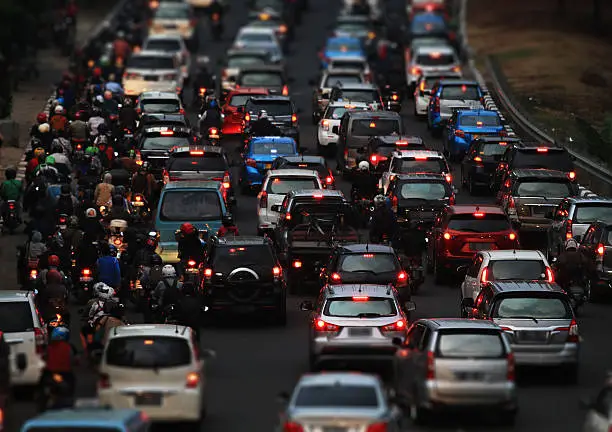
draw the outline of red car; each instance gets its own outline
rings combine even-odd
[[[510,221],[500,207],[491,205],[453,205],[445,208],[436,220],[428,240],[428,270],[434,272],[436,283],[442,283],[447,281],[459,283],[461,278],[457,268],[461,265],[469,264],[476,252],[484,250],[498,250],[519,249],[520,246],[517,233],[513,231]]]
[[[249,88],[239,89],[230,91],[226,98],[225,102],[222,108],[223,113],[225,117],[223,122],[222,131],[222,135],[234,135],[242,133],[244,118],[244,113],[238,113],[238,106],[244,106],[250,97],[257,96],[262,96],[269,95],[269,91],[264,88],[257,88],[253,87]]]

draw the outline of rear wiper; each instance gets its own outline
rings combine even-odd
[[[372,270],[362,269],[360,270],[356,270],[349,272],[352,273],[369,273],[374,275],[378,275],[378,273]]]
[[[528,319],[533,320],[537,325],[538,321],[535,317],[529,316],[510,316],[508,317],[504,317],[502,318],[509,319]]]
[[[359,318],[375,318],[382,317],[383,315],[379,313],[369,312],[363,312],[365,313],[360,313],[356,316]]]

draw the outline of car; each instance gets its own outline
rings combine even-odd
[[[437,46],[421,46],[415,49],[411,56],[410,63],[405,66],[408,72],[407,81],[409,89],[414,89],[418,80],[419,76],[431,73],[461,74],[461,62],[454,49],[447,44]]]
[[[183,86],[183,79],[180,61],[173,54],[162,51],[140,51],[131,55],[126,64],[126,68],[123,78],[123,85],[126,96],[135,98],[142,93],[155,91],[160,92],[181,93]]]
[[[216,315],[223,313],[249,314],[260,312],[271,319],[278,325],[284,326],[286,322],[286,312],[287,290],[282,269],[271,240],[267,237],[241,236],[230,238],[221,238],[214,236],[208,242],[205,260],[203,264],[202,291],[203,303]]]
[[[229,212],[223,196],[224,190],[221,182],[211,181],[192,181],[188,182],[171,182],[165,185],[161,191],[158,206],[156,211],[154,228],[159,233],[159,244],[157,252],[166,264],[179,262],[178,253],[178,243],[176,234],[182,224],[188,222],[198,229],[201,237],[206,238],[217,233],[222,224],[222,220]]]
[[[317,171],[310,169],[273,169],[268,171],[262,183],[262,187],[258,197],[258,205],[257,209],[258,219],[257,235],[262,236],[265,234],[271,235],[278,222],[279,213],[271,210],[272,206],[281,204],[288,193],[293,190],[312,189],[323,189],[323,185]]]
[[[371,110],[384,110],[384,104],[382,96],[377,86],[371,83],[355,84],[345,84],[341,83],[335,85],[331,90],[329,103],[340,102],[347,104],[358,102],[366,103]]]
[[[145,128],[138,134],[138,139],[136,147],[137,159],[148,163],[154,176],[158,180],[162,180],[162,174],[171,150],[176,147],[188,147],[194,143],[194,137],[191,128],[179,126],[154,126]]]
[[[393,367],[394,371],[393,388],[400,404],[408,411],[413,422],[420,424],[430,421],[443,412],[455,409],[464,412],[473,411],[479,418],[495,409],[496,418],[507,424],[513,424],[518,410],[517,394],[515,380],[515,356],[502,328],[489,320],[471,320],[451,318],[419,319],[413,323],[404,339],[396,340],[398,349],[394,356]]]
[[[610,296],[612,289],[612,226],[610,222],[599,221],[592,223],[583,236],[579,247],[579,251],[587,261],[595,270],[591,275],[587,275],[586,279],[587,289],[592,301],[598,301]]]
[[[336,189],[336,183],[332,171],[328,166],[327,161],[323,156],[301,155],[299,156],[290,156],[280,157],[275,160],[272,165],[272,169],[276,170],[297,169],[306,169],[310,170],[314,169],[318,174],[323,188],[328,189]]]
[[[243,108],[238,108],[237,112],[244,115],[244,126],[243,133],[245,133],[245,139],[248,139],[250,132],[250,126],[258,117],[261,111],[266,111],[268,118],[272,124],[279,128],[283,136],[291,138],[296,142],[299,149],[300,139],[300,132],[298,112],[294,102],[288,96],[272,95],[266,96],[252,96],[248,99]]]
[[[422,47],[430,47],[451,46],[449,41],[447,37],[443,36],[427,36],[423,37],[420,37],[410,40],[404,49],[404,53],[405,65],[410,65],[412,57],[417,50]],[[406,72],[409,73],[409,69],[406,69]]]
[[[253,137],[247,142],[243,151],[244,164],[243,164],[240,176],[240,184],[243,192],[247,193],[255,186],[261,186],[266,172],[272,167],[272,163],[276,158],[284,156],[298,156],[296,141],[288,137]]]
[[[475,302],[471,297],[463,299],[461,306],[470,318],[491,320],[507,333],[514,354],[517,367],[538,366],[549,372],[552,366],[562,370],[564,378],[570,383],[575,384],[578,379],[580,351],[580,340],[579,329],[567,294],[556,284],[543,281],[491,281],[484,284]]]
[[[164,2],[159,5],[152,18],[149,30],[149,35],[170,34],[178,34],[187,41],[193,41],[197,22],[192,8],[187,2]]]
[[[461,185],[466,187],[472,196],[477,193],[477,188],[491,191],[491,187],[498,164],[507,148],[520,142],[520,139],[516,137],[496,136],[481,136],[472,140],[464,158],[461,163]]]
[[[553,220],[549,230],[548,245],[550,255],[556,257],[563,251],[566,240],[573,238],[578,242],[582,241],[583,236],[592,223],[601,222],[612,223],[612,199],[595,196],[593,197],[572,197],[563,199],[556,208],[553,215]]]
[[[377,37],[375,29],[370,18],[366,16],[346,14],[339,16],[333,30],[333,35],[336,37],[352,37],[360,39],[365,46],[369,47],[373,44]]]
[[[550,266],[544,254],[538,250],[494,250],[477,252],[471,263],[465,266],[466,275],[461,285],[461,299],[471,297],[475,301],[480,292],[483,284],[489,281],[517,281],[526,280],[554,282],[554,276]]]
[[[393,358],[396,348],[392,342],[393,338],[405,336],[407,326],[407,319],[403,310],[415,310],[414,303],[408,302],[402,307],[397,291],[390,285],[350,283],[322,287],[315,305],[309,301],[305,301],[300,305],[300,309],[311,314],[309,334],[309,362],[311,370],[315,370],[323,364],[369,362],[388,364]]]
[[[316,124],[329,104],[330,94],[333,87],[339,84],[361,84],[366,82],[365,76],[361,70],[357,69],[339,69],[326,70],[322,72],[320,79],[311,81],[310,85],[318,85],[313,91],[313,101],[312,105],[313,115],[313,122]]]
[[[416,82],[413,97],[414,95],[414,113],[415,117],[420,118],[427,116],[427,112],[431,95],[431,90],[438,81],[449,79],[461,79],[461,73],[426,73],[420,76],[419,76]]]
[[[290,95],[289,88],[289,84],[292,80],[286,75],[284,67],[277,65],[269,65],[265,66],[253,66],[241,68],[236,80],[235,89],[250,88],[266,88],[270,94],[286,96]]]
[[[39,384],[41,374],[45,366],[43,357],[48,339],[47,331],[36,307],[35,293],[30,291],[1,290],[0,294],[1,328],[4,338],[10,347],[10,364],[20,367],[11,367],[11,374],[10,381],[12,386],[34,386]]]
[[[452,185],[452,177],[450,173],[450,168],[443,154],[437,151],[431,150],[399,150],[392,153],[387,170],[382,173],[379,183],[379,188],[386,194],[390,183],[393,177],[402,174],[413,174],[422,173],[443,175],[448,183]]]
[[[184,421],[199,424],[206,415],[206,407],[204,393],[206,385],[205,372],[205,360],[214,356],[213,351],[201,349],[195,332],[192,328],[171,324],[137,324],[117,327],[110,331],[104,350],[99,368],[99,379],[97,384],[99,404],[117,409],[138,408],[153,421]]]
[[[253,16],[253,20],[248,23],[246,27],[257,28],[269,28],[274,30],[277,38],[281,46],[285,48],[288,43],[289,35],[293,30],[284,20],[281,13],[270,9],[266,9]]]
[[[359,102],[344,103],[343,102],[328,103],[322,115],[321,119],[318,123],[317,134],[317,150],[318,154],[323,155],[327,153],[331,153],[338,140],[338,133],[333,132],[334,128],[339,128],[342,116],[349,110],[358,110],[365,111],[370,110],[369,105],[365,103]]]
[[[181,71],[184,82],[188,80],[191,69],[191,56],[183,39],[179,34],[159,34],[157,35],[150,35],[143,44],[142,50],[147,51],[158,51],[171,53],[177,57],[181,66]]]
[[[410,12],[409,19],[412,20],[415,15],[422,13],[435,13],[441,15],[445,20],[449,21],[450,17],[445,0],[413,0],[409,8]]]
[[[410,150],[427,150],[424,140],[420,136],[399,135],[383,135],[372,137],[368,142],[368,144],[363,153],[366,160],[370,162],[370,169],[375,171],[381,173],[388,169],[389,163],[395,151]]]
[[[20,430],[22,432],[35,432],[43,430],[62,430],[66,431],[89,430],[95,430],[101,432],[125,432],[144,431],[149,429],[151,423],[147,416],[137,409],[110,409],[106,407],[76,407],[71,409],[50,410],[40,414],[27,420]]]
[[[370,432],[382,431],[397,432],[401,430],[400,425],[401,412],[390,402],[382,380],[374,375],[361,374],[353,372],[325,372],[318,374],[306,374],[300,378],[291,396],[285,393],[279,395],[286,404],[280,417],[280,424],[277,430],[296,432],[306,430],[316,430],[322,426],[330,430],[337,429],[346,422],[358,430]]]
[[[427,111],[427,119],[428,129],[435,135],[441,135],[444,127],[456,109],[469,109],[473,110],[484,109],[484,104],[483,93],[476,81],[464,80],[450,79],[438,81],[431,90],[431,96]]]
[[[363,72],[367,82],[372,82],[373,76],[372,71],[367,60],[366,56],[362,55],[344,55],[346,56],[337,57],[329,59],[327,70],[342,69],[357,69]]]
[[[470,147],[472,140],[484,136],[497,136],[506,137],[507,133],[498,112],[490,110],[472,110],[462,109],[454,111],[446,126],[443,143],[445,154],[448,154],[451,161],[459,161],[464,157]]]
[[[251,97],[264,96],[270,95],[268,89],[262,87],[260,88],[244,88],[229,91],[222,108],[224,115],[222,130],[222,135],[237,135],[242,133],[244,121],[244,112],[239,112],[239,107],[243,107]]]
[[[493,205],[469,205],[465,204],[445,207],[435,222],[432,231],[428,234],[427,251],[427,271],[433,272],[437,283],[442,283],[457,274],[458,266],[470,263],[477,252],[487,250],[520,249],[519,239],[508,218],[501,208]]]
[[[178,113],[174,114],[156,113],[146,112],[141,115],[138,127],[137,134],[150,127],[179,127],[190,128],[191,126],[187,115]],[[169,109],[174,110],[175,108],[170,107]],[[150,104],[152,108],[154,104]]]
[[[185,111],[180,97],[174,92],[147,91],[139,94],[135,106],[136,110],[141,116],[141,122],[146,121],[142,117],[148,114],[176,114],[185,116]],[[163,121],[175,122],[179,119],[173,118],[164,118]],[[186,126],[190,125],[184,116],[182,121]],[[142,128],[140,124],[138,128]]]
[[[364,56],[365,54],[363,45],[359,38],[353,37],[331,37],[327,39],[324,47],[319,54],[321,68],[325,70],[328,66],[331,59],[339,57],[352,56]]]
[[[538,233],[547,235],[553,219],[553,213],[556,207],[564,198],[577,196],[579,192],[578,185],[570,180],[564,172],[544,169],[515,169],[509,173],[497,196],[500,204],[507,214],[515,228],[522,231],[530,231],[532,235]]]
[[[279,62],[283,59],[282,51],[282,47],[274,29],[273,28],[251,27],[242,27],[238,32],[235,38],[232,48],[262,49],[269,53],[271,62],[275,63]]]
[[[496,193],[502,185],[508,173],[513,170],[525,168],[528,169],[547,169],[565,172],[570,180],[577,181],[577,177],[576,172],[572,158],[568,151],[563,147],[554,144],[550,144],[519,142],[507,147],[498,164],[493,181],[493,189]]]
[[[612,426],[612,378],[609,374],[606,382],[594,399],[585,399],[580,401],[581,408],[583,408],[587,413],[581,431],[584,432],[608,432]]]
[[[411,19],[408,31],[409,37],[413,39],[425,37],[445,37],[450,39],[451,33],[444,17],[434,13],[426,12],[415,14]]]
[[[234,89],[236,79],[240,72],[241,68],[255,66],[264,66],[272,63],[270,53],[264,49],[250,48],[244,48],[240,49],[231,49],[229,50],[221,68],[221,88],[224,93]]]

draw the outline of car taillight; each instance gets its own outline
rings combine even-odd
[[[566,238],[567,240],[572,238],[573,237],[572,228],[573,221],[570,219],[569,218],[566,222]]]
[[[455,196],[454,194],[450,196],[449,201],[449,205],[455,205]]]
[[[433,111],[437,113],[440,113],[440,100],[437,96],[434,100],[434,107]]]
[[[91,270],[87,268],[83,268],[81,272],[82,276],[87,277],[91,276]]]
[[[103,389],[107,389],[110,388],[110,379],[108,374],[100,374],[99,376],[98,383],[98,387]]]
[[[516,240],[517,237],[515,233],[511,233],[508,235],[508,239],[512,241]]]
[[[488,267],[485,267],[482,272],[481,277],[481,283],[484,283],[488,281],[489,270]]]
[[[261,208],[267,208],[268,204],[268,194],[266,191],[262,191],[260,195],[260,199],[259,206]]]
[[[452,175],[448,174],[445,175],[445,179],[448,183],[452,183]]]
[[[406,322],[403,320],[399,320],[391,324],[387,325],[381,327],[381,330],[383,333],[388,332],[395,332],[404,331],[406,328]]]
[[[281,95],[282,94],[284,96],[288,96],[289,94],[289,90],[287,85],[284,85],[282,89]],[[292,118],[293,120],[293,115]]]
[[[291,119],[292,123],[297,123],[298,119],[297,115],[296,114],[292,114]]]
[[[408,276],[406,272],[402,270],[398,273],[397,280],[399,285],[402,285],[408,282]]]
[[[370,160],[372,164],[377,164],[378,162],[378,155],[374,154],[373,154],[370,156]]]
[[[463,130],[457,129],[456,131],[455,129],[454,135],[461,138],[465,138],[465,132]]]
[[[187,263],[189,267],[195,267],[196,263],[196,261],[194,260],[189,260]]]
[[[273,275],[275,278],[279,278],[282,274],[282,268],[278,266],[274,266],[272,270]]]
[[[367,426],[366,432],[387,432],[388,428],[387,427],[387,423],[374,423]]]
[[[258,166],[257,165],[256,161],[254,159],[250,158],[246,161],[247,166],[254,167]]]
[[[391,206],[393,211],[396,212],[398,211],[398,207],[399,201],[397,196],[393,196],[391,201]]]
[[[192,372],[187,375],[186,380],[186,387],[189,388],[197,388],[198,385],[200,381],[200,376],[197,372]]]
[[[230,173],[226,171],[224,174],[223,179],[223,187],[226,189],[230,189],[231,185],[231,182]]]
[[[473,161],[478,163],[482,162],[482,158],[479,156],[475,156],[473,159]]]
[[[35,336],[36,352],[39,355],[43,355],[45,352],[46,339],[43,330],[40,328],[35,328],[34,331]]]
[[[545,271],[546,275],[546,281],[549,283],[553,283],[554,281],[554,275],[552,270],[550,267],[546,267]]]
[[[576,179],[576,172],[572,171],[568,173],[568,178],[573,181],[574,180]]]
[[[572,319],[571,323],[570,323],[569,327],[559,327],[554,330],[559,332],[566,331],[568,332],[567,342],[572,343],[578,343],[579,341],[579,331],[577,323],[575,319]]]
[[[340,329],[340,327],[334,324],[327,323],[327,322],[321,319],[317,319],[314,324],[315,325],[315,329],[316,331],[327,332],[338,332]]]
[[[507,357],[507,380],[510,381],[514,381],[515,379],[515,358],[513,353],[509,353]]]
[[[301,268],[303,264],[300,260],[294,260],[292,264],[293,268]]]
[[[334,180],[333,175],[332,177],[331,175],[326,177],[325,182],[328,186],[329,185],[333,184]]]
[[[247,113],[246,115],[245,113],[244,119],[247,123],[248,122],[251,120],[251,117],[249,113]]]
[[[515,206],[515,202],[513,197],[510,197],[508,205],[509,210],[510,209],[514,209],[516,208]]]
[[[431,380],[435,379],[435,360],[434,353],[430,350],[427,354],[427,371],[426,378],[427,380]]]
[[[446,240],[451,240],[452,237],[450,233],[446,232],[443,234],[443,238]]]
[[[29,275],[30,280],[33,280],[37,278],[38,273],[37,269],[31,269],[30,272],[30,277]]]
[[[598,255],[598,256],[603,257],[603,256],[605,253],[605,246],[602,244],[598,244],[596,251]]]
[[[331,277],[332,281],[337,282],[337,283],[341,281],[341,277],[339,273],[334,272],[334,273],[331,274]]]
[[[411,70],[411,74],[414,75],[420,75],[421,73],[421,69],[418,67],[412,67]]]
[[[330,130],[329,129],[329,121],[327,120],[322,120],[321,123],[322,129],[326,131]]]
[[[303,428],[300,424],[292,422],[285,422],[283,426],[283,432],[304,432]]]
[[[211,268],[206,268],[204,271],[204,275],[206,279],[210,279],[212,277],[213,271]]]

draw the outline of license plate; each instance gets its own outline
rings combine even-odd
[[[470,250],[475,251],[489,250],[492,248],[492,244],[490,243],[470,243]]]
[[[146,406],[158,406],[162,404],[163,396],[159,393],[146,393],[140,394],[135,396],[135,405]]]
[[[454,375],[459,379],[462,380],[478,381],[482,381],[484,377],[482,373],[476,372],[459,372]]]
[[[266,163],[268,164],[264,164],[264,169],[271,169],[272,165],[271,163]]]
[[[80,277],[79,280],[81,282],[92,282],[93,280],[93,278],[89,277]]]
[[[534,206],[533,208],[532,206],[533,212],[534,214],[538,214],[542,215],[546,214],[546,213],[548,209],[544,207],[538,207]]]
[[[351,336],[360,337],[367,336],[371,336],[372,331],[371,328],[349,328],[349,335]]]
[[[546,341],[548,336],[546,331],[525,331],[524,332],[520,332],[520,338],[522,341],[529,342],[544,342]]]

